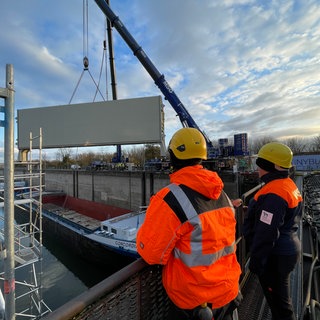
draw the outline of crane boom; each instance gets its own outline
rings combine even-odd
[[[131,49],[133,53],[138,59],[152,78],[165,97],[169,102],[178,115],[181,122],[184,127],[190,127],[198,129],[204,136],[208,147],[208,151],[212,149],[213,147],[211,140],[207,136],[198,126],[185,107],[168,83],[165,78],[163,74],[161,74],[155,66],[124,25],[119,18],[112,10],[105,0],[95,0],[96,3],[111,23],[116,29],[127,44]]]

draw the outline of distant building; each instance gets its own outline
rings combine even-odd
[[[240,134],[235,134],[234,137],[234,156],[247,156],[249,155],[248,144],[248,137],[247,133],[242,133]]]
[[[221,157],[245,156],[249,156],[248,141],[248,137],[247,133],[242,133],[240,134],[235,134],[234,137],[234,145],[229,145],[229,143],[228,138],[222,138],[218,139],[218,147],[214,153],[212,151],[212,158]]]

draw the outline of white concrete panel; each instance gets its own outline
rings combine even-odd
[[[31,132],[34,137],[38,135],[42,127],[43,144],[43,148],[79,147],[88,146],[96,146],[154,143],[161,143],[161,137],[163,129],[162,101],[160,96],[109,101],[36,108],[18,110],[18,146],[19,150],[29,149],[29,137]],[[33,143],[32,148],[39,148],[39,143],[36,138]]]

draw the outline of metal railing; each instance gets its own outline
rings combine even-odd
[[[121,319],[126,320],[143,319],[147,320],[154,319],[170,319],[169,315],[172,305],[163,288],[161,280],[161,267],[157,265],[152,266],[147,265],[141,258],[125,267],[79,296],[70,301],[44,318],[45,320],[72,319],[78,320],[83,319],[89,320],[98,319]]]
[[[162,286],[161,275],[162,267],[157,265],[150,266],[140,259],[132,263],[106,279],[45,317],[44,320],[61,320],[72,319],[76,320],[115,319],[131,320],[140,319],[174,319],[172,315],[173,306]],[[241,227],[244,217],[244,212],[241,206],[237,211],[237,233],[238,237],[237,244],[237,251],[238,259],[243,271],[240,286],[245,299],[238,309],[238,319],[266,320],[272,317],[256,276],[247,269],[248,259],[248,251],[241,235]],[[319,270],[317,254],[313,253],[311,279],[308,287],[303,291],[303,269],[302,264],[296,268],[293,278],[293,299],[296,314],[300,316],[300,320],[307,314],[310,320],[319,320],[319,301],[314,291],[319,289],[316,283],[318,279],[316,274]],[[263,185],[259,185],[241,196],[245,205]],[[304,236],[310,232],[301,224],[301,229],[304,229]],[[313,241],[319,245],[319,240],[314,237],[313,230]]]
[[[149,266],[141,258],[125,267],[90,289],[67,303],[44,318],[46,320],[64,320],[69,319],[80,320],[84,319],[88,320],[101,319],[119,319],[123,320],[128,319],[132,320],[139,319],[170,319],[175,320],[173,317],[173,305],[163,288],[161,279],[162,267],[158,265]],[[243,222],[243,210],[237,210],[237,219]],[[244,244],[241,237],[238,237],[238,247],[242,248]],[[238,261],[245,261],[246,252],[243,252],[243,257]],[[237,232],[240,233],[240,227]],[[242,253],[242,250],[237,251]]]
[[[299,320],[302,320],[307,318],[311,320],[316,320],[320,319],[320,293],[319,289],[320,283],[320,263],[319,258],[320,236],[320,173],[313,173],[304,177],[303,189],[304,207],[303,221],[304,229],[304,238],[303,263],[304,269],[303,273],[306,278],[305,283],[307,284],[304,291],[305,293],[302,309]]]

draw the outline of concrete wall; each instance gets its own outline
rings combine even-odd
[[[99,202],[131,210],[138,210],[140,206],[148,205],[151,195],[155,193],[165,186],[169,184],[169,177],[167,173],[161,173],[125,171],[96,171],[54,170],[45,170],[45,189],[49,191],[55,190],[62,191],[71,196],[87,200]],[[225,186],[224,190],[226,191],[230,198],[235,198],[239,197],[238,177],[234,174],[220,174]]]
[[[160,173],[118,171],[94,171],[56,170],[47,170],[45,172],[45,190],[50,191],[57,190],[62,191],[73,197],[99,202],[132,210],[138,210],[140,206],[144,206],[149,204],[149,200],[151,195],[156,192],[169,183],[169,178],[168,174]]]
[[[44,183],[46,191],[61,191],[69,195],[74,197],[106,204],[134,211],[139,210],[140,207],[149,205],[149,200],[151,196],[162,188],[170,183],[168,173],[149,172],[137,171],[89,171],[81,170],[77,171],[68,169],[64,170],[58,169],[44,169]],[[245,182],[241,176],[228,172],[221,172],[219,174],[224,183],[224,191],[233,199],[237,198],[243,193],[255,186],[256,184],[251,185]],[[19,174],[26,173],[23,168],[15,169],[15,174]]]

